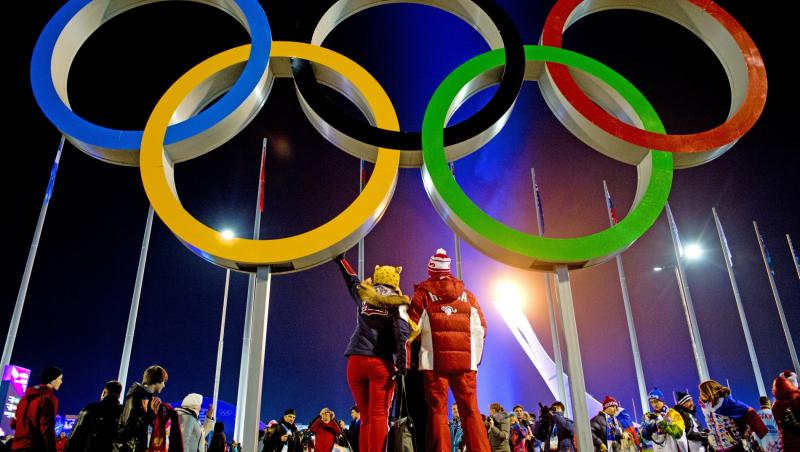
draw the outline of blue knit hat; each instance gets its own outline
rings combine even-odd
[[[655,399],[659,400],[663,402],[665,397],[663,392],[661,391],[656,387],[655,387],[650,391],[648,395],[648,399],[650,400]]]

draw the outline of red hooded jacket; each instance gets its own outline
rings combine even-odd
[[[779,376],[774,380],[773,387],[773,395],[776,397],[772,407],[773,414],[779,427],[781,439],[784,451],[800,451],[800,431],[782,424],[789,410],[793,413],[795,418],[800,422],[800,390],[794,386],[783,376]]]
[[[419,370],[433,370],[441,372],[457,372],[476,371],[482,357],[486,328],[486,323],[480,307],[474,295],[464,287],[464,282],[450,275],[439,278],[432,277],[416,286],[409,314],[410,319],[419,325],[421,344],[419,364]]]
[[[58,406],[58,401],[52,389],[44,385],[38,385],[28,388],[18,405],[15,418],[10,426],[16,430],[12,444],[12,451],[30,449],[52,452],[56,452],[55,417]]]

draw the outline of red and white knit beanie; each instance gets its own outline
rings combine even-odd
[[[619,403],[616,399],[612,397],[607,395],[603,401],[603,410],[607,409],[607,408],[612,406],[617,407],[619,407]]]
[[[450,274],[450,267],[451,259],[447,255],[445,249],[440,248],[436,250],[436,252],[430,259],[428,265],[428,272],[430,277],[442,277]]]
[[[783,372],[779,375],[785,378],[796,390],[798,387],[798,383],[797,374],[791,370],[787,370]]]

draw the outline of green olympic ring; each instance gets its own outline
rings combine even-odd
[[[652,226],[665,206],[671,186],[673,174],[673,155],[668,152],[651,150],[637,166],[638,182],[636,196],[630,212],[617,224],[600,232],[576,238],[549,238],[531,235],[509,227],[494,219],[472,202],[458,185],[448,167],[443,146],[443,131],[450,110],[461,89],[482,75],[504,65],[504,55],[501,48],[472,58],[451,73],[439,86],[431,99],[425,112],[422,129],[423,159],[422,177],[425,188],[438,213],[457,234],[483,253],[509,265],[522,268],[550,271],[556,267],[565,265],[571,268],[582,268],[604,262],[628,247]],[[595,101],[608,109],[615,108],[602,104],[612,100],[617,102],[616,107],[623,111],[622,99],[629,104],[646,130],[659,133],[666,133],[656,112],[643,95],[628,81],[610,68],[589,57],[560,48],[526,45],[526,80],[538,80],[545,62],[561,63],[577,70],[574,75],[585,77],[598,94]],[[563,124],[591,146],[596,147],[591,138],[582,133],[576,133],[580,125],[566,119],[566,115],[555,112]]]

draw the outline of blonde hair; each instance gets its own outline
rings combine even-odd
[[[490,409],[491,409],[497,412],[505,412],[505,410],[500,404],[495,402],[490,405]]]
[[[728,397],[731,393],[729,388],[721,385],[720,383],[714,380],[707,380],[699,384],[700,400],[714,405],[719,399]]]

